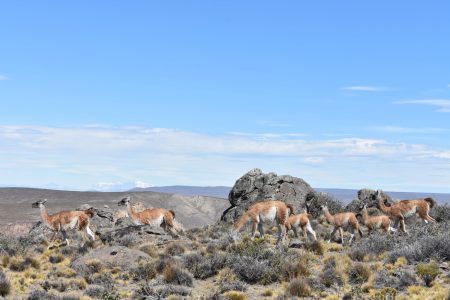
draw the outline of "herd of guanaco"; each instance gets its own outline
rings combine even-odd
[[[435,201],[431,198],[411,200],[403,200],[390,206],[386,206],[381,191],[377,190],[376,197],[380,210],[387,215],[369,216],[366,206],[362,207],[362,213],[346,212],[331,214],[326,205],[321,206],[325,218],[333,227],[328,243],[339,230],[341,242],[344,245],[343,231],[349,231],[350,235],[349,245],[357,232],[362,238],[362,232],[356,215],[362,215],[363,224],[368,228],[369,235],[373,230],[382,229],[385,233],[394,232],[400,222],[402,232],[407,233],[405,226],[405,219],[416,214],[426,223],[431,222],[436,222],[429,214],[429,210],[436,205]],[[298,238],[298,229],[302,230],[306,239],[309,233],[313,239],[317,241],[317,236],[311,225],[310,220],[312,216],[305,211],[295,215],[293,206],[282,201],[269,200],[256,203],[249,207],[246,211],[234,224],[231,230],[231,237],[236,240],[240,230],[248,221],[252,223],[251,239],[255,237],[258,230],[261,238],[264,234],[263,223],[276,221],[278,229],[278,235],[277,244],[284,241],[288,231],[292,229],[296,238]],[[90,220],[96,213],[96,208],[91,208],[81,211],[63,211],[49,215],[45,206],[47,199],[32,203],[32,207],[40,209],[42,221],[53,233],[50,242],[54,240],[57,234],[61,233],[67,245],[69,245],[66,230],[76,230],[80,232],[84,243],[89,237],[95,241],[95,234],[90,228]],[[151,208],[138,212],[134,210],[131,204],[131,195],[118,201],[118,206],[125,206],[129,217],[135,225],[141,226],[148,225],[155,227],[160,227],[169,234],[173,235],[183,231],[183,227],[175,219],[175,212],[164,208]],[[394,221],[394,227],[391,226],[391,221]]]
[[[341,243],[344,244],[343,233],[344,230],[350,233],[349,245],[357,232],[362,238],[362,231],[357,216],[362,215],[363,224],[368,228],[369,235],[373,230],[381,229],[386,233],[395,232],[398,224],[400,222],[402,231],[408,235],[405,226],[405,219],[416,214],[426,223],[431,222],[436,222],[429,214],[429,210],[436,205],[435,201],[431,198],[418,199],[412,200],[403,200],[390,206],[385,206],[385,200],[379,189],[376,194],[376,196],[380,210],[387,215],[371,216],[368,214],[366,204],[362,208],[362,213],[346,212],[337,213],[333,215],[330,213],[326,204],[321,207],[326,220],[333,226],[328,242],[332,239],[338,230],[340,234]],[[312,236],[314,240],[317,240],[316,234],[310,223],[311,215],[306,212],[295,215],[292,206],[282,201],[275,201],[271,200],[256,203],[249,207],[247,211],[235,222],[231,232],[232,239],[236,239],[239,231],[247,222],[252,221],[252,232],[251,237],[254,238],[257,228],[260,233],[260,237],[264,235],[263,222],[268,221],[276,221],[278,229],[278,236],[277,243],[282,242],[290,229],[292,229],[296,238],[298,238],[297,228],[301,228],[306,238],[308,233]],[[395,222],[391,228],[391,220]]]

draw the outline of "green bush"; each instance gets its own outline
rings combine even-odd
[[[441,272],[439,269],[438,265],[436,263],[432,263],[424,264],[426,263],[422,263],[417,265],[416,270],[417,275],[424,280],[425,283],[429,288],[434,280]]]

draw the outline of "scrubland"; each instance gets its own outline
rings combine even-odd
[[[191,229],[176,237],[167,236],[163,233],[132,228],[121,236],[112,234],[116,230],[113,226],[108,234],[99,234],[96,241],[81,246],[81,239],[72,234],[70,246],[50,247],[46,235],[10,236],[0,235],[0,296],[9,299],[231,299],[368,299],[449,299],[450,277],[450,222],[450,207],[439,206],[430,212],[439,222],[435,224],[423,224],[413,217],[408,223],[409,235],[399,232],[388,235],[380,231],[367,236],[367,231],[351,245],[346,244],[350,236],[346,235],[344,245],[334,242],[326,243],[331,228],[319,213],[311,222],[318,235],[318,241],[294,238],[291,231],[285,245],[276,245],[276,228],[266,224],[266,236],[252,240],[248,238],[248,227],[241,232],[242,238],[234,243],[229,239],[230,224],[218,223],[200,228]],[[108,255],[123,255],[127,260],[122,262],[97,254],[102,251]],[[337,203],[333,208],[337,212],[340,208]]]

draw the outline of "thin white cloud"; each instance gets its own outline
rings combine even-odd
[[[382,132],[394,133],[409,134],[407,133],[416,134],[425,134],[440,133],[448,131],[447,129],[441,128],[411,128],[395,126],[373,126],[368,129],[370,130]]]
[[[450,164],[450,149],[436,149],[426,145],[392,142],[386,140],[350,137],[346,138],[327,138],[319,139],[307,136],[285,136],[277,134],[264,138],[247,134],[209,134],[165,128],[153,128],[134,126],[85,126],[66,128],[42,126],[0,126],[0,183],[10,183],[32,186],[53,182],[76,189],[90,189],[109,190],[121,187],[145,186],[149,182],[156,185],[178,184],[195,185],[232,185],[237,178],[250,169],[259,167],[266,171],[271,171],[303,177],[317,186],[363,187],[383,179],[386,184],[394,184],[396,178],[403,178],[405,183],[418,188],[425,184],[436,189],[446,189],[450,180],[449,168],[443,171],[438,180],[434,178],[427,181],[424,175],[440,172],[437,168]]]
[[[345,86],[347,87],[342,87],[341,90],[350,91],[357,91],[370,92],[374,92],[385,91],[389,90],[389,88],[381,86]]]
[[[4,80],[8,80],[9,78],[8,77],[4,75],[0,75],[0,81]]]
[[[420,100],[415,100],[397,101],[393,103],[396,104],[412,104],[427,105],[437,107],[437,111],[440,112],[450,113],[450,100],[448,99],[422,99]]]

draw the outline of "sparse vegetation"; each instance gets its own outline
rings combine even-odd
[[[254,299],[258,298],[287,299],[294,297],[304,297],[314,299],[382,299],[395,296],[399,299],[423,299],[430,295],[441,299],[450,285],[450,273],[445,262],[450,259],[450,226],[445,222],[427,226],[416,226],[414,222],[408,223],[409,235],[398,233],[388,235],[375,233],[357,240],[352,246],[324,242],[322,238],[330,232],[330,225],[313,220],[314,229],[320,238],[316,242],[301,238],[291,249],[288,244],[276,245],[276,230],[268,226],[264,238],[249,239],[247,231],[242,234],[242,239],[234,243],[228,240],[229,225],[222,223],[186,231],[186,235],[176,238],[144,232],[139,234],[133,228],[130,235],[124,230],[119,237],[108,231],[108,238],[87,243],[82,247],[74,242],[70,245],[48,249],[42,238],[17,238],[0,236],[0,297],[18,294],[20,299],[123,299],[129,298],[182,299],[189,296],[216,299]],[[130,263],[121,263],[127,249],[137,251],[142,257],[138,259],[130,256]],[[115,248],[103,256],[93,256],[97,249],[110,249]],[[435,208],[431,214],[445,216],[447,210],[443,209],[439,211]],[[342,207],[336,204],[333,209],[338,212]]]

